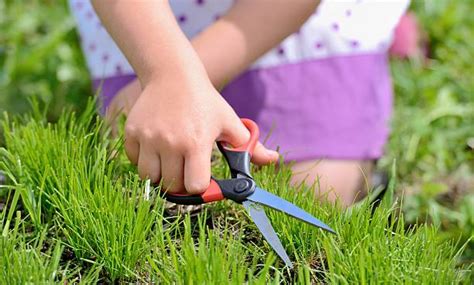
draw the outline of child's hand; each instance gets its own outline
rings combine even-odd
[[[258,13],[252,13],[252,21],[246,20],[250,12],[255,11],[254,1],[248,1],[244,4],[235,6],[235,10],[221,26],[215,25],[214,32],[207,32],[207,36],[196,42],[195,50],[180,29],[169,5],[168,1],[139,1],[132,4],[128,1],[104,1],[94,0],[93,4],[104,25],[127,58],[138,76],[143,90],[130,112],[126,126],[126,152],[132,162],[138,165],[139,173],[142,178],[148,177],[155,183],[162,177],[165,188],[175,193],[186,189],[189,193],[200,193],[208,187],[210,180],[210,159],[212,147],[216,140],[223,140],[235,146],[245,143],[249,137],[248,132],[232,109],[223,99],[213,87],[208,76],[219,86],[221,81],[235,73],[282,39],[304,21],[302,16],[312,14],[305,4],[297,9],[299,16],[296,21],[271,37],[261,37],[261,33],[270,35],[269,27],[276,31],[280,31],[268,22],[280,23],[289,18],[288,13],[287,1],[280,1],[281,18],[271,17],[257,31],[250,22],[261,22],[261,13],[269,4],[261,6]],[[266,149],[261,145],[257,145],[253,157],[253,163],[264,164],[278,159],[278,153]],[[210,43],[216,43],[213,34],[230,35],[231,40],[222,40],[232,44],[212,50],[205,47]],[[211,67],[229,65],[222,59],[234,57],[241,59],[231,65],[239,67],[225,72],[221,79],[213,74],[221,74],[220,69]],[[212,57],[205,69],[196,51],[203,51],[201,58],[208,63],[207,55],[220,51],[221,56]],[[307,4],[316,5],[315,1],[306,0]],[[255,40],[258,46],[249,45]],[[269,38],[262,43],[259,38]],[[133,6],[133,13],[129,12]]]
[[[233,110],[224,100],[208,80],[197,79],[194,75],[171,76],[153,80],[146,86],[130,112],[127,120],[125,133],[126,139],[125,146],[128,157],[133,163],[138,164],[139,175],[143,178],[149,178],[154,182],[158,182],[162,177],[165,189],[173,193],[185,191],[192,193],[201,193],[209,186],[210,178],[210,160],[212,148],[216,140],[223,140],[235,146],[243,144],[249,139],[249,133]],[[264,164],[278,160],[278,155],[275,151],[267,150],[260,143],[255,150],[253,157],[254,163]]]

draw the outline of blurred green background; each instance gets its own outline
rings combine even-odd
[[[393,130],[386,155],[379,163],[380,169],[388,169],[395,158],[397,169],[398,192],[403,199],[403,207],[407,221],[411,225],[425,222],[434,223],[442,229],[441,235],[459,242],[459,246],[468,245],[460,263],[472,263],[474,259],[474,162],[474,67],[472,63],[474,58],[474,18],[471,14],[474,9],[474,1],[433,1],[415,1],[410,9],[417,15],[426,37],[428,58],[415,58],[408,60],[392,59],[392,71],[396,94]],[[19,114],[29,111],[29,99],[36,98],[48,105],[48,119],[55,121],[65,106],[78,110],[84,108],[87,98],[92,95],[89,78],[79,44],[79,40],[66,1],[14,1],[0,0],[0,111]]]
[[[78,109],[84,108],[88,96],[91,95],[90,81],[82,53],[80,49],[78,36],[75,30],[75,22],[68,10],[67,1],[14,1],[0,0],[0,111],[7,111],[13,113],[25,113],[29,108],[28,100],[35,97],[48,104],[49,112],[48,116],[51,120],[55,120],[65,105]]]

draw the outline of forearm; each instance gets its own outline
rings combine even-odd
[[[152,79],[162,77],[166,74],[175,74],[190,73],[199,74],[200,69],[204,74],[204,69],[196,53],[176,22],[167,0],[147,1],[136,1],[132,2],[125,0],[93,0],[93,5],[102,22],[108,31],[129,61],[143,86]]]
[[[319,0],[240,0],[223,16],[191,41],[192,47],[177,24],[167,1],[136,1],[132,8],[129,1],[117,1],[93,0],[94,6],[102,21],[129,61],[137,74],[142,84],[150,78],[159,74],[170,73],[175,74],[192,70],[192,68],[202,69],[201,63],[196,58],[196,52],[204,66],[211,81],[217,88],[221,87],[241,72],[262,55],[298,29],[314,11],[319,3]],[[137,91],[139,86],[135,83]],[[133,7],[133,13],[129,12]]]
[[[244,70],[257,59],[280,42],[289,35],[297,31],[315,10],[320,1],[314,0],[239,0],[226,14],[196,37],[192,39],[192,44],[204,65],[210,79],[216,87],[220,87]]]

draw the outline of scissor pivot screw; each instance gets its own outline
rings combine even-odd
[[[237,182],[236,183],[234,186],[234,191],[238,193],[240,193],[246,191],[248,188],[250,186],[248,181],[246,180],[241,180]]]

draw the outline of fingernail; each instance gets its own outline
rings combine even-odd
[[[267,148],[267,155],[273,157],[277,157],[279,156],[278,152],[277,152],[273,150],[268,150]]]

